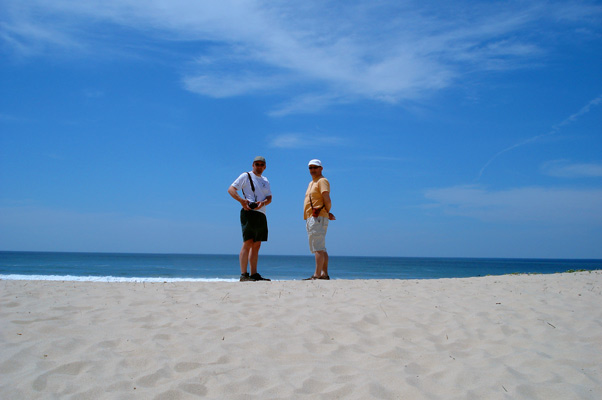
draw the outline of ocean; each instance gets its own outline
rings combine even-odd
[[[154,254],[87,253],[43,252],[22,252],[0,251],[0,280],[19,279],[31,280],[168,282],[179,281],[238,281],[240,274],[237,255]],[[566,259],[511,259],[489,258],[424,258],[402,257],[363,257],[329,256],[329,273],[332,279],[427,279],[473,277],[517,273],[555,273],[573,270],[602,270],[602,260]],[[258,270],[264,276],[273,280],[298,280],[311,276],[314,271],[314,256],[260,255]]]

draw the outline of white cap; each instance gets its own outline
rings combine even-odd
[[[320,160],[316,159],[312,159],[309,163],[308,165],[310,166],[312,165],[320,167],[322,167],[322,164]]]

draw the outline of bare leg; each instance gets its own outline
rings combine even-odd
[[[247,272],[247,265],[249,261],[249,257],[250,251],[254,243],[252,239],[246,241],[244,241],[239,256],[239,260],[240,264],[241,274],[243,274]]]
[[[261,242],[259,241],[257,242],[252,242],[252,245],[249,250],[249,258],[251,273],[250,271],[251,275],[257,274],[258,254],[259,250],[261,246]]]
[[[328,276],[328,260],[329,259],[328,254],[326,251],[317,251],[315,253],[316,269],[314,275],[316,277]]]

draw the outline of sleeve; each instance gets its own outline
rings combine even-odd
[[[330,194],[330,185],[328,180],[324,178],[319,181],[318,185],[320,192],[320,194],[325,192],[329,192]]]
[[[240,190],[245,183],[245,182],[248,178],[246,173],[242,173],[231,185],[232,186],[237,190]]]
[[[266,177],[266,190],[264,192],[266,197],[268,196],[272,196],[271,188],[270,183]]]

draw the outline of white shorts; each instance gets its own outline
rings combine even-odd
[[[325,217],[310,217],[306,221],[306,227],[308,235],[310,251],[314,253],[318,251],[326,251],[325,238],[329,222],[329,219]]]

